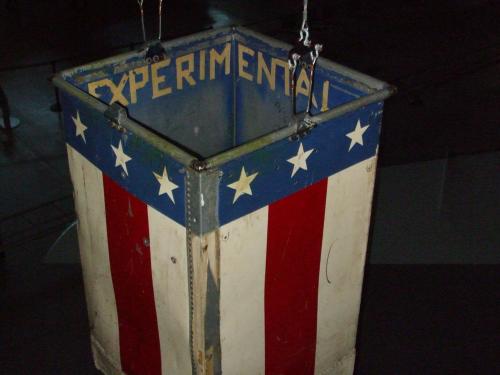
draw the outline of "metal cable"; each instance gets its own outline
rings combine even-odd
[[[300,36],[299,41],[302,41],[304,45],[309,47],[311,44],[311,42],[309,38],[310,34],[309,35],[308,16],[308,0],[304,0],[303,11],[303,19],[300,32]]]
[[[162,6],[163,0],[159,0],[159,7],[158,11],[159,21],[159,27],[158,40],[161,40],[162,34]]]
[[[298,45],[292,49],[289,53],[288,63],[290,72],[290,81],[292,104],[292,114],[295,115],[297,114],[296,88],[297,74],[298,69],[309,69],[309,82],[308,99],[305,114],[311,116],[314,82],[316,63],[323,48],[321,44],[315,44],[313,48],[311,41],[308,22],[308,0],[304,0],[303,7],[302,21],[301,28],[299,32],[299,36]],[[302,124],[298,123],[298,127]]]
[[[140,10],[141,23],[142,29],[143,41],[146,42],[146,33],[144,17],[144,13],[143,4],[144,0],[137,0]]]

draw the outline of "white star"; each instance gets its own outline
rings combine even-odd
[[[169,180],[168,173],[166,167],[164,167],[162,175],[160,175],[154,172],[153,173],[160,185],[160,189],[159,190],[158,195],[167,194],[171,200],[175,205],[175,202],[173,194],[173,190],[177,189],[178,185]]]
[[[116,147],[112,145],[111,146],[116,157],[115,167],[121,166],[124,171],[128,176],[128,172],[126,164],[128,161],[132,160],[132,158],[125,154],[122,147],[122,143],[120,139],[118,147]]]
[[[289,163],[293,164],[293,168],[291,176],[292,178],[299,170],[300,169],[307,170],[307,160],[310,155],[314,150],[315,149],[311,149],[305,152],[304,151],[303,145],[304,144],[300,143],[297,155],[287,160]]]
[[[240,175],[239,180],[226,186],[230,188],[235,190],[235,196],[234,194],[233,205],[240,196],[245,194],[252,195],[251,184],[258,174],[257,172],[249,176],[247,176],[246,172],[243,166]]]
[[[346,134],[346,137],[350,138],[351,142],[349,147],[349,151],[357,144],[363,146],[363,135],[366,131],[368,129],[369,125],[362,127],[361,124],[360,120],[358,120],[355,129],[351,132]]]
[[[87,126],[86,126],[82,123],[80,118],[79,111],[77,111],[77,113],[76,117],[72,117],[76,130],[76,137],[81,136],[84,142],[85,143],[86,143],[85,132],[87,130]]]

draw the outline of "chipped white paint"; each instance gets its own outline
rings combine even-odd
[[[329,178],[328,185],[318,291],[317,336],[315,374],[353,374],[355,354],[354,350],[368,234],[376,160],[375,156]],[[264,303],[265,287],[268,211],[266,207],[223,226],[220,230],[221,278],[220,298],[222,366],[223,373],[254,374],[265,374],[265,308]]]
[[[120,369],[120,355],[117,311],[111,275],[109,258],[103,185],[101,172],[68,144],[67,148],[71,177],[73,182],[75,207],[78,219],[78,233],[80,253],[90,327],[95,358],[97,367]],[[106,357],[101,356],[105,347]]]
[[[316,356],[316,374],[352,374],[354,363],[354,354],[349,357],[355,346],[355,342],[367,244],[376,161],[374,157],[329,177],[328,185],[318,293],[317,339]],[[334,372],[324,371],[335,368],[339,369]]]
[[[221,289],[220,300],[222,364],[222,374],[256,375],[265,373],[264,360],[265,339],[264,322],[264,298],[268,213],[269,208],[265,207],[223,226],[220,230],[220,239]]]
[[[219,262],[220,256],[218,244],[218,231],[214,231],[200,236],[192,234],[191,240],[192,248],[193,272],[193,318],[192,322],[193,338],[193,350],[196,360],[197,370],[197,374],[205,374],[210,375],[214,373],[215,360],[212,355],[213,351],[211,347],[206,347],[205,335],[207,331],[205,323],[207,304],[208,277],[213,277],[217,287],[219,284]],[[217,303],[213,301],[208,301],[208,303]]]
[[[162,361],[162,374],[188,374],[191,370],[191,360],[189,346],[189,300],[186,243],[186,231],[184,227],[152,208],[148,206],[148,220],[149,224],[152,276]]]

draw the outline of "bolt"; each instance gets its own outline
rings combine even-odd
[[[196,159],[192,161],[191,166],[195,171],[200,172],[206,169],[207,168],[207,164],[205,161]]]

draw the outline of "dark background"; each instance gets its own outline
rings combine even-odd
[[[500,222],[500,2],[492,0],[394,1],[310,0],[312,37],[325,45],[323,56],[398,86],[398,94],[387,101],[384,118],[374,216],[358,334],[356,374],[492,374],[500,372],[499,298]],[[47,260],[47,251],[62,229],[74,218],[65,155],[64,142],[58,114],[49,109],[57,100],[48,79],[54,72],[138,47],[142,40],[136,0],[50,0],[0,0],[0,83],[9,101],[12,115],[21,120],[21,126],[10,133],[0,131],[0,252],[4,252],[0,265],[0,374],[94,374],[89,345],[87,321],[80,268],[75,262]],[[241,24],[290,43],[295,42],[301,18],[301,1],[279,0],[188,1],[166,0],[165,40],[216,27]],[[146,27],[151,38],[156,34],[156,1],[145,0]]]

